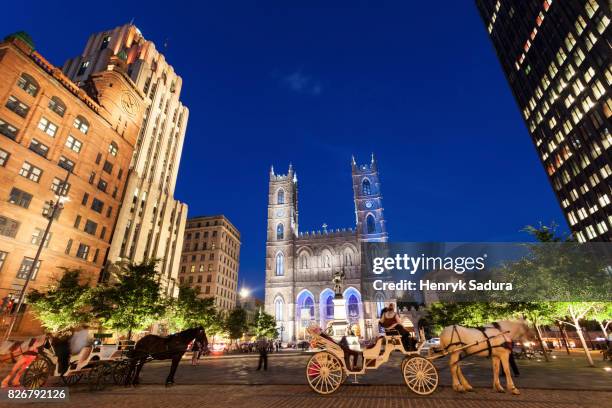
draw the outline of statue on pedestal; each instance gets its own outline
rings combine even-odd
[[[335,272],[332,281],[333,285],[334,283],[334,288],[335,298],[340,299],[338,298],[342,298],[342,288],[345,277],[344,267],[340,270]]]

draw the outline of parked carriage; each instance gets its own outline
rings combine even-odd
[[[307,332],[311,335],[313,347],[322,349],[312,356],[307,364],[306,375],[309,386],[316,392],[323,395],[335,392],[349,375],[363,375],[369,370],[375,370],[387,362],[394,351],[398,351],[405,356],[401,364],[401,371],[407,387],[413,392],[420,395],[429,395],[435,391],[439,382],[438,371],[431,361],[439,356],[425,358],[419,354],[424,343],[419,343],[414,350],[406,350],[402,343],[400,334],[394,330],[387,331],[384,336],[380,336],[372,345],[359,352],[354,351],[340,345],[329,336],[315,327],[310,327]]]
[[[77,384],[83,379],[87,380],[91,390],[102,390],[108,382],[112,381],[116,384],[122,384],[129,369],[129,361],[126,354],[132,346],[127,342],[121,342],[115,345],[102,345],[97,340],[86,358],[80,361],[81,354],[71,355],[70,357],[67,371],[60,377],[58,358],[51,342],[48,338],[46,343],[40,350],[36,358],[28,367],[23,374],[21,382],[22,386],[29,389],[39,388],[45,385],[50,376],[59,376],[64,384],[68,386]]]

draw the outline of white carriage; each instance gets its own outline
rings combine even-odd
[[[363,375],[368,370],[375,370],[387,362],[394,351],[398,351],[405,356],[401,364],[401,371],[407,387],[413,392],[420,395],[428,395],[434,392],[438,386],[439,378],[437,370],[431,361],[431,357],[427,358],[420,356],[420,350],[424,343],[419,343],[414,350],[405,350],[398,332],[393,330],[386,332],[384,336],[379,336],[372,345],[359,352],[343,347],[316,327],[310,327],[307,332],[311,335],[311,343],[313,347],[321,349],[309,359],[306,369],[306,375],[309,386],[316,392],[320,394],[330,394],[336,391],[349,375]]]
[[[49,338],[34,361],[30,364],[24,373],[21,382],[24,388],[32,389],[44,386],[50,376],[58,376],[65,385],[74,385],[86,378],[91,390],[102,390],[111,379],[116,385],[122,383],[129,367],[126,353],[132,346],[125,342],[111,345],[103,345],[96,341],[91,348],[87,347],[77,354],[70,355],[67,371],[61,376],[58,358]]]

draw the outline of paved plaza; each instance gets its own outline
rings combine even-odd
[[[592,391],[560,391],[527,389],[519,396],[495,393],[489,389],[478,389],[475,393],[457,394],[447,387],[443,387],[431,396],[423,397],[409,393],[404,385],[370,386],[347,385],[331,396],[320,396],[313,393],[306,385],[180,385],[168,388],[162,386],[144,385],[134,389],[117,387],[93,394],[86,392],[73,392],[69,402],[56,406],[82,408],[96,408],[109,407],[116,408],[159,407],[238,408],[242,407],[255,408],[278,408],[297,407],[336,408],[452,407],[471,408],[507,407],[512,408],[548,408],[605,407],[609,405],[612,392]]]
[[[476,393],[456,394],[450,387],[450,377],[445,359],[435,361],[440,373],[440,388],[427,398],[410,393],[403,383],[399,367],[400,355],[394,356],[388,364],[359,378],[358,385],[350,377],[339,391],[329,396],[318,396],[305,383],[305,365],[310,355],[291,353],[271,354],[268,372],[256,371],[257,355],[245,355],[204,358],[194,368],[186,358],[177,371],[175,386],[168,388],[162,386],[170,368],[167,362],[153,362],[146,365],[142,373],[142,384],[137,387],[110,386],[103,391],[91,393],[85,384],[72,387],[70,401],[56,406],[91,408],[182,407],[318,407],[349,408],[372,407],[553,407],[608,407],[612,398],[612,372],[603,369],[612,366],[597,359],[597,368],[587,367],[583,354],[573,353],[569,356],[558,352],[551,362],[518,360],[521,374],[515,381],[522,392],[520,396],[493,392],[491,388],[491,369],[489,359],[471,359],[463,363],[464,373],[476,388]]]

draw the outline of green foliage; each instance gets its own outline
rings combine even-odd
[[[276,326],[276,322],[273,316],[270,315],[259,309],[255,317],[255,323],[254,330],[255,328],[255,333],[258,338],[263,337],[270,339],[278,338],[278,332]]]
[[[438,332],[444,327],[455,324],[472,327],[480,326],[508,317],[507,305],[493,302],[480,302],[448,303],[436,302],[428,305],[429,318],[434,326],[434,330]]]
[[[111,284],[97,288],[93,300],[94,309],[99,319],[105,327],[118,331],[127,331],[129,338],[133,330],[144,329],[156,321],[163,315],[166,305],[160,294],[160,289],[155,268],[156,261],[146,261],[139,264],[132,264],[120,265]]]
[[[65,271],[62,276],[48,287],[45,292],[34,290],[27,295],[27,300],[35,315],[46,329],[53,333],[61,332],[85,323],[89,323],[93,317],[91,312],[90,301],[91,290],[88,282],[81,284],[79,279],[82,271],[78,269],[73,269],[61,268]]]
[[[241,308],[236,308],[231,311],[225,320],[224,328],[228,333],[230,339],[237,339],[241,338],[248,329],[246,311]]]
[[[187,286],[181,286],[178,298],[170,301],[166,311],[165,317],[171,331],[181,331],[191,327],[202,326],[207,330],[218,317],[214,307],[214,298],[199,298],[196,290]]]

